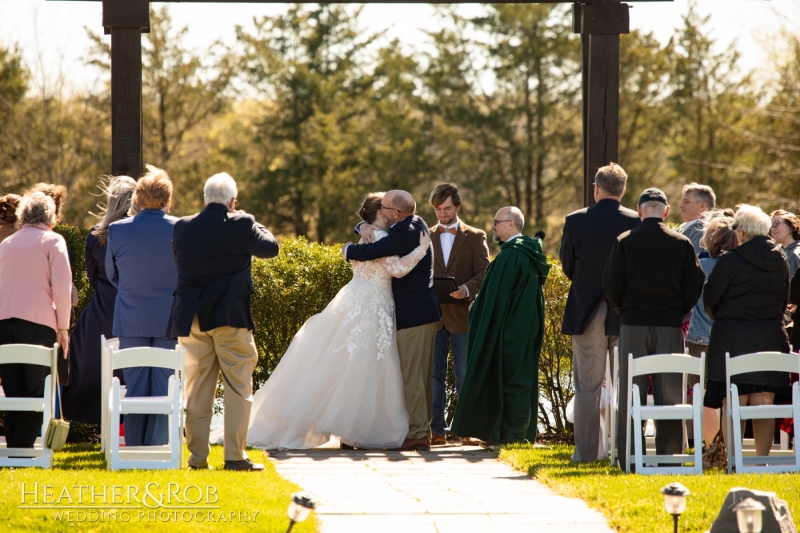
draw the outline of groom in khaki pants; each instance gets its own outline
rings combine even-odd
[[[252,292],[251,256],[270,258],[278,255],[279,247],[273,235],[250,215],[235,209],[237,190],[235,181],[226,173],[209,177],[204,188],[205,209],[198,214],[181,219],[175,225],[173,236],[173,250],[179,278],[174,298],[167,336],[178,337],[180,343],[186,350],[186,435],[190,456],[188,462],[190,470],[210,468],[207,461],[210,450],[209,436],[218,376],[221,370],[224,383],[224,457],[226,470],[264,470],[264,465],[251,462],[245,455],[246,440],[252,399],[252,377],[258,357],[252,333],[254,324],[250,311],[250,296]]]
[[[404,381],[407,407],[409,414],[409,432],[400,450],[430,449],[429,427],[432,416],[431,386],[432,360],[437,324],[440,318],[438,302],[433,286],[433,256],[431,249],[406,277],[392,279],[392,287],[396,308],[397,340],[401,369]],[[388,191],[383,197],[379,215],[392,225],[386,237],[374,243],[355,245],[347,242],[343,247],[343,254],[347,260],[364,261],[393,256],[405,256],[419,246],[420,231],[429,232],[425,221],[415,215],[416,203],[407,191]],[[364,231],[365,240],[370,240],[367,234],[368,230],[365,226]]]

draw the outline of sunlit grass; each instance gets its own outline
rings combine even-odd
[[[786,500],[795,522],[800,516],[800,474],[747,474],[735,475],[714,471],[697,476],[648,476],[622,473],[606,460],[585,465],[569,463],[569,458],[574,448],[566,445],[553,445],[545,448],[526,445],[510,445],[499,449],[499,457],[517,469],[526,472],[562,495],[583,499],[592,507],[602,511],[611,527],[626,533],[651,533],[655,531],[671,531],[672,517],[666,513],[660,488],[677,479],[692,492],[687,499],[687,509],[680,519],[681,531],[701,533],[708,530],[720,511],[726,495],[731,488],[738,487],[775,492],[779,498]]]
[[[250,449],[247,454],[253,461],[265,463],[266,472],[231,472],[222,470],[224,463],[222,446],[213,446],[208,462],[214,466],[214,471],[160,470],[110,472],[106,470],[103,456],[98,445],[67,445],[63,452],[56,453],[53,470],[31,469],[0,469],[0,531],[167,531],[284,532],[288,526],[287,510],[291,493],[301,489],[280,477],[264,452]],[[75,488],[81,486],[92,487],[96,494],[94,504],[102,507],[106,514],[105,520],[98,520],[99,509],[92,516],[89,509],[81,509],[85,515],[77,516],[78,509],[72,509],[72,521],[66,521],[65,510],[43,509],[21,509],[23,482],[26,493],[25,505],[45,505],[44,491],[48,491],[48,501],[63,505],[92,505],[90,488]],[[128,486],[138,487],[138,497],[141,501],[150,482],[150,492],[165,505],[183,505],[192,509],[166,509],[156,505],[151,497],[141,509],[126,509],[128,520],[124,521],[123,508],[117,508],[115,521],[107,515],[114,504],[138,503],[127,498]],[[297,525],[292,531],[308,533],[315,531],[315,519],[313,515],[305,522]],[[210,502],[216,509],[197,509]],[[56,520],[56,512],[61,512],[62,520]],[[196,487],[183,494],[190,484]],[[119,498],[112,500],[115,489]],[[62,495],[65,487],[70,497]],[[107,500],[103,503],[104,486]],[[200,503],[192,503],[202,496]]]

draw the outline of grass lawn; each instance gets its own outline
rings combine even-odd
[[[771,491],[787,502],[795,524],[800,520],[800,474],[753,474],[731,475],[717,471],[697,476],[650,476],[622,473],[616,468],[612,468],[607,460],[587,465],[575,465],[568,462],[574,447],[565,445],[553,445],[546,448],[535,448],[529,445],[510,445],[498,449],[499,457],[517,469],[526,472],[562,495],[583,499],[591,507],[601,511],[612,528],[625,533],[646,533],[672,531],[672,517],[666,512],[660,488],[673,481],[679,481],[692,492],[687,498],[687,510],[680,518],[680,531],[701,533],[708,530],[719,513],[726,494],[732,487],[744,487],[755,490]]]
[[[0,531],[167,531],[284,532],[288,526],[287,510],[291,493],[301,489],[279,476],[263,451],[248,450],[249,458],[266,464],[266,472],[229,472],[223,470],[223,450],[221,446],[213,446],[209,460],[216,470],[210,471],[167,470],[107,471],[99,445],[67,445],[64,451],[56,454],[54,469],[0,469]],[[293,528],[293,532],[308,533],[316,530],[313,512],[310,518]],[[73,509],[45,509],[45,505],[73,506]],[[34,507],[20,509],[20,504]]]

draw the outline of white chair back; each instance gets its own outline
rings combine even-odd
[[[6,395],[0,399],[0,411],[25,411],[42,412],[43,416],[41,431],[41,445],[31,449],[0,447],[0,467],[32,467],[51,468],[53,464],[53,451],[47,447],[46,438],[48,426],[55,410],[55,378],[57,370],[57,361],[58,345],[54,344],[52,348],[25,344],[10,344],[0,346],[0,364],[27,364],[50,367],[50,374],[45,378],[43,397],[28,398],[10,397]]]
[[[114,338],[106,339],[104,335],[100,335],[101,351],[101,451],[106,452],[107,459],[111,458],[108,453],[109,447],[109,433],[110,429],[109,408],[109,396],[111,389],[111,381],[113,373],[111,369],[110,354],[110,350],[119,350],[119,338]]]
[[[755,455],[745,457],[742,425],[745,420],[772,418],[792,418],[796,429],[800,421],[800,388],[796,382],[792,385],[792,405],[775,405],[741,406],[739,401],[738,386],[732,382],[732,377],[746,373],[757,372],[775,372],[800,373],[800,356],[792,353],[768,352],[759,352],[732,357],[726,351],[726,412],[725,421],[728,432],[728,471],[732,472],[735,466],[737,473],[754,472],[800,472],[800,456],[795,445],[794,453],[762,456]]]
[[[184,369],[185,361],[185,349],[178,346],[174,350],[146,347],[118,350],[111,346],[106,346],[108,361],[106,373],[112,386],[107,398],[109,427],[107,450],[106,454],[108,467],[112,470],[125,469],[178,469],[182,466],[183,443]],[[164,446],[120,447],[120,416],[126,414],[160,414],[169,416],[169,444]],[[112,377],[113,370],[134,367],[153,367],[174,370],[174,374],[169,379],[167,397],[122,397],[119,379]]]
[[[644,466],[644,459],[646,452],[640,424],[649,417],[659,420],[692,420],[695,434],[701,434],[702,422],[702,389],[700,384],[704,382],[705,374],[705,352],[699,358],[683,353],[659,354],[634,358],[631,352],[628,357],[628,374],[627,385],[629,393],[629,415],[626,421],[626,450],[630,450],[630,439],[634,438],[635,452],[632,458],[629,453],[625,470],[630,472],[631,463],[636,463],[637,473],[646,474],[683,474],[702,473],[702,449],[696,446],[694,457],[683,454],[647,456],[649,462],[660,464],[675,464],[682,465],[677,467],[659,466]],[[639,386],[632,383],[634,377],[662,373],[683,373],[683,383],[682,388],[683,404],[671,406],[641,406]],[[692,405],[685,405],[687,374],[699,375],[699,383],[694,385]],[[632,421],[636,423],[635,434],[632,434]],[[694,466],[682,466],[692,462]]]

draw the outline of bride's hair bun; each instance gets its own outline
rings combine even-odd
[[[362,205],[358,212],[358,216],[363,220],[371,224],[375,222],[381,203],[384,193],[382,192],[375,193],[368,193],[363,200]]]

